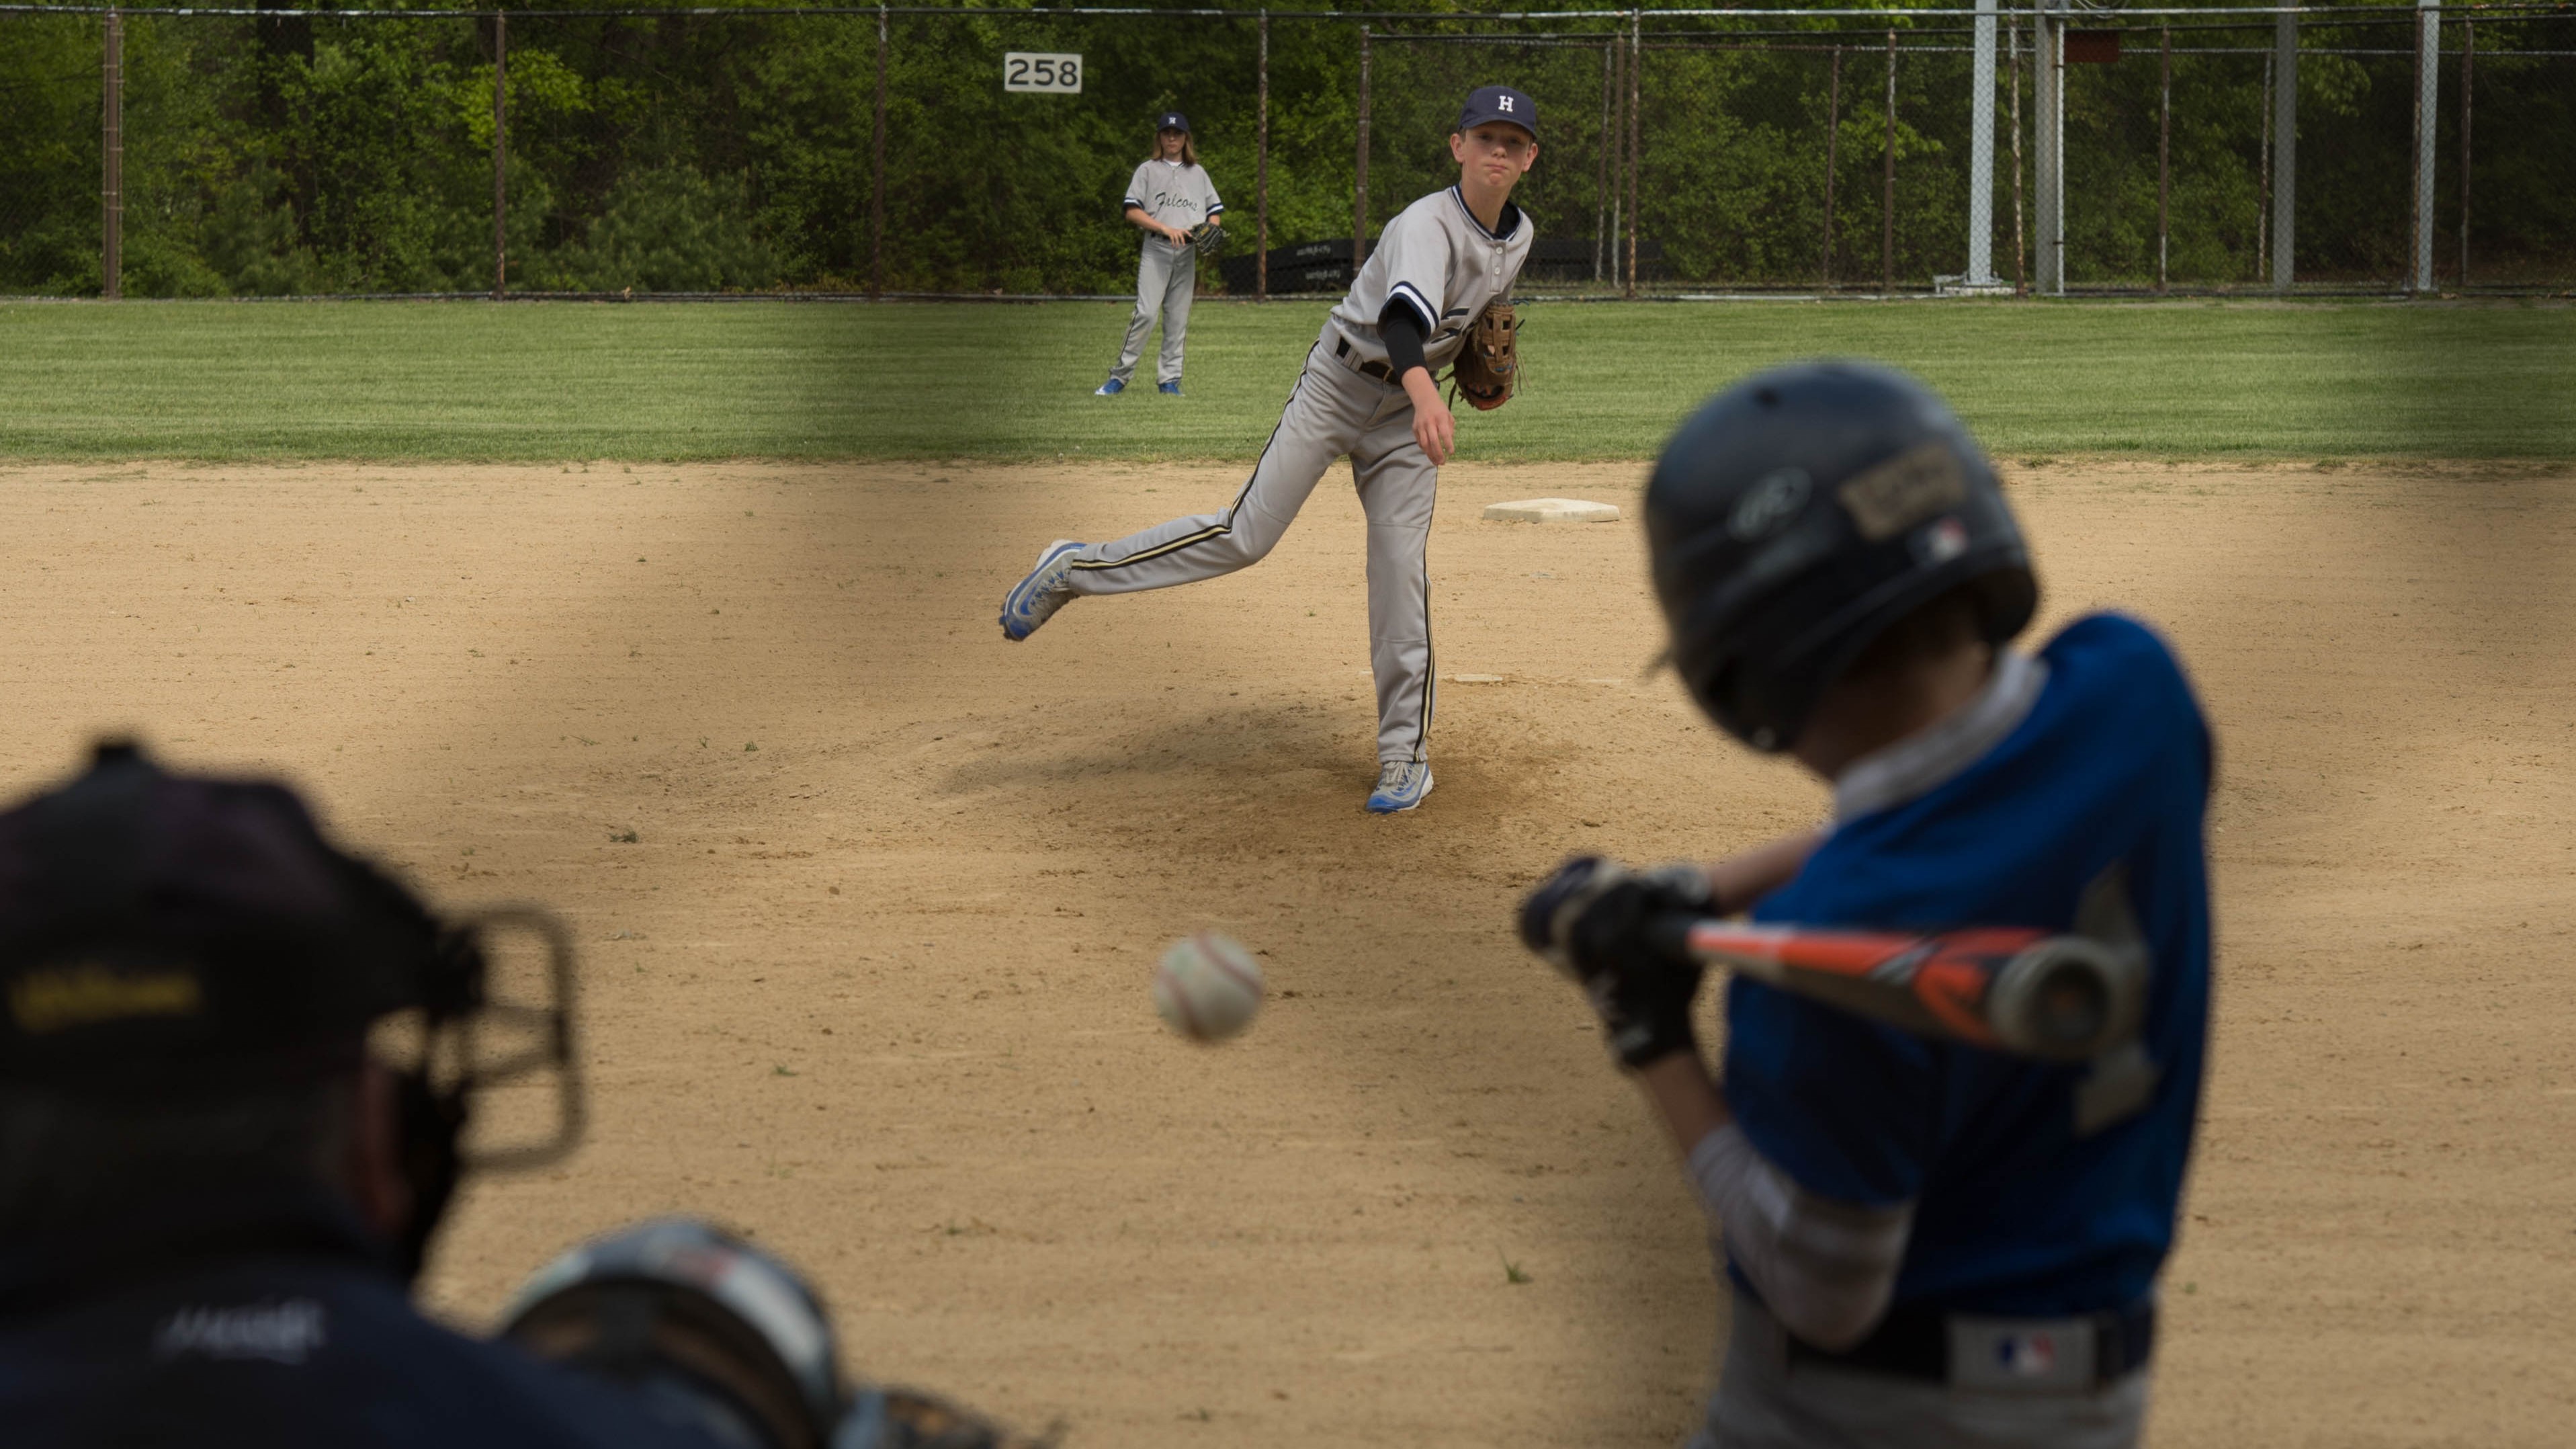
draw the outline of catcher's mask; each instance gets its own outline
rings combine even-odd
[[[1893,369],[1859,362],[1818,362],[1780,368],[1746,380],[1705,403],[1668,441],[1646,491],[1645,513],[1653,579],[1670,631],[1670,660],[1703,709],[1736,737],[1765,752],[1792,748],[1819,699],[1887,626],[1954,588],[1969,592],[1984,639],[1999,644],[2023,630],[2035,612],[2037,589],[2027,549],[1991,466],[1956,415],[1925,385]]]
[[[101,743],[87,773],[0,816],[0,1080],[73,1093],[173,1099],[352,1073],[370,1053],[397,1076],[403,1165],[415,1206],[400,1249],[406,1271],[415,1274],[463,1169],[527,1167],[561,1158],[579,1138],[582,1096],[572,1048],[570,939],[558,920],[536,907],[506,907],[442,920],[388,874],[330,844],[294,793],[274,783],[171,776],[126,742]],[[497,1120],[468,1126],[486,1104]]]

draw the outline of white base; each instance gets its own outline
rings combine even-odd
[[[1615,505],[1560,498],[1541,498],[1491,504],[1484,509],[1482,516],[1487,521],[1550,523],[1615,522],[1622,517],[1621,510]]]

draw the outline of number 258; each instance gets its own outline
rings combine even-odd
[[[1014,58],[1009,63],[1007,80],[1013,86],[1033,86],[1041,88],[1073,88],[1079,82],[1079,62],[1071,59],[1061,61],[1046,57]]]

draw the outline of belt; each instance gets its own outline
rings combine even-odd
[[[1789,1365],[1814,1364],[1987,1390],[2060,1391],[2095,1389],[2113,1383],[2148,1363],[2153,1351],[2157,1314],[2152,1298],[2119,1310],[2049,1319],[2028,1319],[1945,1313],[1927,1306],[1893,1309],[1870,1336],[1850,1349],[1834,1353],[1786,1336]]]
[[[1362,359],[1354,361],[1352,357],[1353,350],[1346,338],[1336,338],[1336,357],[1353,370],[1380,382],[1393,385],[1396,379],[1392,369],[1387,362]]]

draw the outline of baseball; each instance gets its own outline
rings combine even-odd
[[[1172,1030],[1195,1041],[1214,1042],[1237,1035],[1248,1026],[1260,1008],[1264,994],[1263,974],[1249,952],[1239,943],[1223,934],[1203,929],[1174,943],[1163,955],[1153,978],[1152,993],[1157,1012]]]

